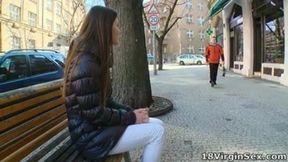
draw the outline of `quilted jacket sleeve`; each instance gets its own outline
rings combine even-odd
[[[78,111],[81,115],[83,119],[88,121],[98,126],[108,126],[123,125],[127,125],[134,124],[136,120],[136,117],[133,111],[122,111],[118,108],[119,106],[114,103],[110,104],[108,102],[107,107],[102,108],[100,105],[100,67],[99,63],[89,55],[82,55],[79,61],[72,72],[71,83],[71,88],[76,98],[77,103],[74,109]]]
[[[118,103],[111,98],[110,98],[108,102],[108,106],[114,108],[115,109],[119,109],[125,111],[129,112],[127,111],[133,111],[133,109],[131,107]]]

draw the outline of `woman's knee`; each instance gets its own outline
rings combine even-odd
[[[151,124],[153,125],[153,129],[154,131],[152,135],[154,139],[162,139],[165,135],[165,127],[163,125],[159,124]]]
[[[164,122],[161,120],[157,118],[152,118],[148,119],[151,120],[148,122],[158,124],[164,126]]]

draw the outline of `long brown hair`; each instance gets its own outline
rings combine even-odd
[[[110,86],[110,74],[109,70],[112,57],[111,52],[112,54],[112,27],[115,20],[117,16],[117,13],[111,9],[105,7],[99,6],[93,6],[90,10],[86,16],[81,27],[79,34],[71,43],[69,48],[65,71],[65,84],[68,77],[68,69],[72,67],[70,67],[73,60],[76,59],[78,63],[79,56],[85,53],[89,53],[93,55],[100,60],[100,69],[101,73],[100,80],[100,88],[101,94],[100,103],[102,107],[106,107],[106,100],[107,96],[108,86]],[[64,94],[66,97],[65,89],[64,85]]]

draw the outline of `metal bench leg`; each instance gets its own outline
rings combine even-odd
[[[132,162],[131,159],[129,152],[125,152],[124,154],[124,158],[125,162]]]

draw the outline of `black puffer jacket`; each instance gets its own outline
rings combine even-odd
[[[107,100],[107,107],[103,108],[100,107],[100,61],[96,57],[89,53],[84,53],[78,59],[78,64],[76,59],[72,61],[71,65],[69,66],[67,78],[65,82],[65,98],[68,120],[70,135],[72,140],[76,145],[77,149],[81,152],[83,156],[89,159],[98,160],[105,158],[110,151],[116,144],[126,129],[127,125],[135,123],[136,119],[135,115],[131,108],[118,104],[112,101],[111,98]]]

